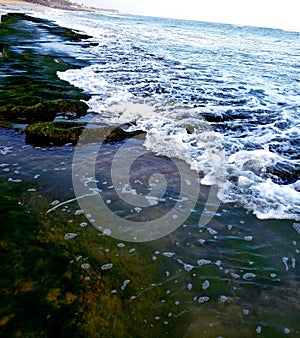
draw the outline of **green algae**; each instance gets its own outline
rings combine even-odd
[[[12,122],[8,121],[0,121],[0,127],[5,128],[13,129],[14,128],[14,124]]]
[[[62,145],[68,143],[76,144],[80,138],[80,143],[95,142],[99,141],[108,142],[118,142],[137,135],[142,134],[142,132],[127,132],[120,127],[113,128],[108,126],[95,124],[94,123],[93,128],[87,128],[87,123],[67,121],[55,121],[53,122],[39,122],[28,125],[25,129],[27,143],[41,146],[54,145]]]
[[[76,143],[86,124],[85,123],[67,122],[59,121],[57,122],[51,122],[37,123],[30,125],[25,128],[26,138],[26,142],[29,143],[45,145],[53,144],[54,145],[60,145],[68,143]]]
[[[73,316],[78,305],[75,300],[69,304],[63,298],[68,292],[73,294],[73,290],[76,284],[72,283],[67,284],[64,276],[59,275],[67,270],[68,257],[60,251],[55,249],[55,245],[46,240],[42,241],[40,235],[42,228],[41,224],[31,211],[25,208],[26,198],[25,187],[12,187],[1,185],[1,194],[2,198],[1,209],[1,266],[0,289],[2,293],[0,311],[0,335],[4,337],[23,336],[42,337],[47,332],[50,336],[57,332],[59,336],[63,336],[64,331],[78,337],[79,331],[73,326],[74,322]],[[47,295],[53,287],[64,288],[65,292],[62,296],[62,303],[60,307],[48,300]],[[52,320],[46,319],[51,314]]]
[[[0,182],[2,201],[0,208],[2,221],[0,227],[1,240],[0,291],[4,297],[0,297],[0,335],[5,337],[155,337],[163,336],[165,331],[171,331],[169,313],[175,313],[174,298],[166,296],[164,286],[153,286],[157,280],[161,269],[158,264],[154,264],[149,256],[139,252],[138,248],[133,252],[129,243],[123,248],[117,246],[118,241],[106,236],[102,236],[93,226],[80,227],[80,223],[84,220],[84,216],[72,216],[73,222],[69,222],[70,214],[60,211],[50,214],[43,212],[50,201],[28,192],[26,185],[10,185]],[[77,237],[67,240],[64,235],[69,232],[77,233]],[[104,270],[100,267],[108,263],[114,264],[110,270]],[[122,288],[125,280],[130,280],[126,288]]]
[[[9,13],[1,17],[0,30],[0,48],[1,52],[0,65],[2,75],[0,79],[0,119],[15,122],[52,121],[59,114],[67,113],[67,116],[72,118],[82,116],[86,114],[88,107],[83,101],[89,100],[90,96],[81,90],[58,78],[57,71],[64,71],[70,68],[78,68],[89,65],[88,61],[81,60],[71,55],[73,49],[80,45],[86,46],[84,40],[90,37],[68,29],[60,27],[49,21],[36,18],[19,13]],[[67,53],[64,49],[60,50],[59,46],[65,43],[69,44],[70,53]],[[57,47],[53,49],[53,43],[57,43]]]

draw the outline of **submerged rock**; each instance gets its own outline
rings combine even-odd
[[[41,122],[28,125],[25,129],[26,137],[25,139],[26,143],[42,146],[55,145],[63,145],[67,143],[72,143],[74,146],[80,138],[80,143],[97,142],[118,142],[136,135],[142,132],[127,132],[120,127],[112,128],[108,126],[96,126],[93,128],[86,129],[87,123],[67,121],[59,121],[55,122]],[[82,134],[84,129],[86,131]]]
[[[81,100],[87,100],[91,97],[79,89],[72,86],[67,82],[61,80],[56,76],[57,71],[64,71],[70,68],[78,68],[90,65],[87,61],[76,58],[76,51],[84,45],[89,45],[88,36],[66,28],[61,27],[48,20],[36,18],[20,13],[10,13],[1,16],[0,31],[0,50],[1,54],[0,63],[1,75],[0,82],[1,89],[0,106],[0,120],[25,123],[43,121],[53,121],[57,115],[64,115],[72,118],[82,116],[86,114],[89,106]]]
[[[284,184],[290,184],[294,183],[299,180],[300,174],[300,169],[299,165],[295,164],[293,165],[289,163],[283,163],[279,162],[275,164],[277,165],[267,167],[266,173],[268,174],[275,183]]]
[[[27,126],[25,130],[26,136],[25,142],[28,143],[38,145],[62,145],[67,143],[71,143],[75,144],[84,128],[85,124],[84,123],[68,122],[41,122]]]

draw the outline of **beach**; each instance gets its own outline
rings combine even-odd
[[[10,1],[1,0],[0,3],[2,5],[14,5],[18,6],[23,5],[27,5],[31,6],[32,4],[29,3],[29,2],[17,0],[8,0]]]
[[[20,10],[3,18],[5,8],[1,8],[0,45],[1,49],[0,140],[1,238],[0,293],[0,336],[67,337],[225,337],[297,337],[300,331],[298,316],[300,308],[299,279],[299,176],[297,139],[298,93],[295,78],[298,57],[295,51],[297,34],[293,32],[185,21],[83,12],[77,13],[41,8],[20,1],[0,1],[0,5],[17,6]],[[31,16],[23,15],[23,5],[30,9]]]
[[[40,5],[31,3],[25,1],[17,0],[1,0],[0,3],[1,6],[6,6],[8,7],[13,6],[17,6],[28,7],[28,9],[40,7],[45,7]]]

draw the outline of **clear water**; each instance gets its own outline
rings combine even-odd
[[[182,337],[283,337],[287,335],[291,337],[298,337],[300,332],[299,320],[300,302],[299,285],[300,223],[288,220],[259,220],[236,204],[221,204],[213,219],[205,226],[199,226],[199,219],[208,193],[201,188],[201,194],[193,211],[183,225],[167,236],[148,243],[132,243],[124,241],[103,241],[102,246],[95,245],[97,238],[89,237],[91,247],[96,253],[103,250],[114,252],[114,264],[111,268],[112,275],[116,267],[128,264],[126,278],[134,281],[134,288],[122,295],[124,280],[115,272],[111,289],[105,290],[128,301],[143,302],[146,307],[151,303],[151,312],[143,318],[142,322],[136,322],[137,333],[146,330],[147,336],[151,336],[151,327],[160,327],[161,336]],[[52,228],[58,230],[61,218],[64,229],[59,230],[66,237],[75,234],[76,242],[91,235],[92,220],[83,219],[77,216],[79,208],[74,198],[71,174],[74,151],[73,147],[67,146],[59,148],[35,148],[29,145],[23,146],[24,140],[22,135],[9,131],[1,133],[2,152],[1,157],[0,178],[5,179],[13,185],[26,183],[33,200],[45,197],[49,205],[38,211],[46,216],[49,209],[56,218]],[[133,179],[151,175],[152,172],[163,171],[169,178],[169,188],[165,203],[160,211],[159,208],[136,212],[120,201],[112,191],[108,167],[112,160],[119,145],[115,144],[107,144],[103,148],[97,161],[97,178],[103,200],[111,202],[111,207],[118,216],[141,221],[141,217],[161,217],[161,212],[173,207],[170,201],[175,197],[178,187],[177,175],[168,158],[158,159],[149,152],[143,160],[143,168],[139,167],[141,162],[136,163]],[[152,277],[136,279],[140,266],[134,253],[147,262],[147,269],[154,269]],[[172,301],[177,308],[170,313],[166,302]],[[165,293],[165,297],[157,298],[152,290]],[[100,266],[111,263],[109,259],[99,261]],[[142,142],[135,141],[135,148],[143,148]],[[156,305],[160,315],[158,319],[152,307]],[[70,223],[72,230],[66,225],[65,216]],[[130,258],[123,259],[130,248]],[[101,225],[106,226],[106,220],[104,216]],[[130,311],[126,306],[121,311]],[[128,312],[130,319],[132,314]]]
[[[300,89],[299,83],[300,33],[266,28],[244,27],[220,24],[123,15],[105,16],[98,13],[75,13],[50,11],[50,16],[59,23],[91,34],[98,45],[82,50],[82,58],[91,60],[92,66],[79,70],[71,70],[57,75],[92,94],[92,98],[88,103],[91,111],[98,114],[98,119],[107,123],[118,123],[135,122],[137,128],[148,132],[144,146],[157,154],[180,158],[206,177],[201,183],[219,186],[219,198],[224,202],[237,202],[261,219],[299,219],[300,208],[299,175],[299,119]],[[215,149],[209,151],[218,152],[220,157],[215,162],[207,153],[208,144],[203,138],[203,130],[211,130],[210,137],[214,137]],[[186,127],[193,130],[189,134]]]
[[[93,36],[92,41],[100,44],[80,51],[81,57],[91,61],[91,66],[80,70],[70,70],[58,76],[93,94],[89,103],[91,112],[95,113],[99,121],[113,124],[134,123],[131,128],[147,131],[145,140],[134,139],[135,148],[148,150],[142,162],[134,162],[131,177],[132,186],[138,191],[139,181],[146,182],[153,172],[163,172],[171,178],[162,210],[130,210],[127,204],[119,200],[111,189],[110,164],[116,152],[117,144],[104,146],[97,159],[97,176],[104,200],[109,202],[115,213],[139,221],[143,217],[154,217],[172,206],[172,198],[178,198],[176,173],[169,163],[170,158],[181,159],[200,175],[201,189],[196,205],[183,225],[167,236],[149,243],[130,245],[148,256],[149,261],[159,265],[159,277],[154,281],[141,281],[141,293],[126,296],[138,298],[152,288],[166,289],[166,298],[172,296],[179,310],[163,318],[145,318],[144,329],[148,332],[155,325],[162,325],[161,336],[184,337],[296,337],[300,335],[299,252],[300,185],[299,176],[299,74],[300,46],[299,33],[270,29],[119,15],[107,16],[95,13],[74,13],[48,10],[35,15],[53,19],[62,25],[85,31]],[[44,149],[18,146],[23,140],[2,134],[0,143],[10,148],[3,148],[1,177],[28,180],[43,194],[51,194],[61,201],[73,197],[71,177],[73,150],[67,147],[59,149]],[[221,203],[214,215],[205,226],[198,226],[209,192],[213,188],[217,189]],[[164,305],[163,299],[156,300],[158,308]],[[83,181],[87,184],[89,177],[84,176]],[[168,323],[168,318],[172,318],[172,327]]]

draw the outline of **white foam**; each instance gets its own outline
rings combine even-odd
[[[87,92],[91,94],[98,94],[98,95],[108,87],[109,87],[109,83],[103,79],[98,77],[96,73],[97,69],[97,66],[92,66],[84,68],[79,70],[75,69],[70,69],[66,71],[62,72],[58,71],[57,74],[60,79],[67,81],[71,84],[77,86],[80,82],[80,87],[84,89]]]
[[[209,297],[207,296],[202,296],[198,298],[198,303],[204,303],[209,301]]]
[[[65,240],[72,239],[78,236],[77,235],[76,233],[67,233],[64,237]]]
[[[299,223],[295,223],[294,222],[293,227],[300,236],[300,224]]]
[[[223,202],[237,201],[243,204],[245,208],[252,211],[260,219],[300,219],[300,192],[295,189],[295,184],[285,185],[280,185],[274,182],[270,178],[264,179],[267,168],[275,166],[277,163],[286,161],[282,157],[267,150],[263,149],[249,151],[239,151],[229,156],[228,160],[227,169],[233,177],[237,177],[237,184],[229,182],[226,188]]]
[[[264,170],[268,166],[273,165],[283,159],[279,156],[266,150],[262,149],[250,151],[239,151],[229,156],[228,161],[229,164],[234,164],[238,168],[242,170],[251,170],[256,172],[260,172]],[[243,167],[248,164],[250,165],[245,169]]]
[[[89,55],[82,56],[99,63],[80,69],[58,72],[59,77],[93,95],[88,102],[89,110],[99,114],[99,121],[113,124],[136,123],[130,130],[139,129],[147,132],[144,146],[155,154],[183,160],[190,165],[191,169],[203,174],[201,184],[218,186],[218,198],[224,202],[237,202],[261,219],[273,218],[300,220],[300,180],[288,185],[279,185],[268,178],[267,167],[274,167],[278,163],[289,163],[299,165],[299,161],[291,161],[284,151],[282,156],[273,153],[270,145],[279,144],[281,139],[299,139],[299,131],[297,106],[300,102],[293,81],[285,82],[284,77],[293,75],[287,68],[281,67],[279,71],[284,74],[283,78],[276,76],[278,65],[284,62],[283,54],[289,46],[287,40],[277,41],[276,46],[278,53],[273,53],[274,39],[267,36],[253,37],[243,40],[240,35],[221,35],[212,28],[202,27],[201,30],[159,25],[149,27],[149,23],[145,22],[132,26],[129,21],[113,21],[99,20],[100,16],[75,13],[67,18],[60,12],[50,11],[51,15],[59,24],[91,34],[100,45],[88,50]],[[174,102],[167,102],[163,94],[151,92],[145,101],[132,92],[148,95],[142,91],[145,84],[152,90],[157,83],[174,85],[174,91],[180,96],[182,91],[194,94],[197,86],[193,84],[194,76],[198,66],[203,76],[197,78],[201,83],[203,93],[202,98],[208,102],[204,108],[195,108]],[[268,124],[258,123],[247,126],[248,120],[234,119],[235,128],[226,130],[225,136],[217,132],[201,117],[201,113],[225,118],[229,111],[237,111],[239,108],[254,116],[261,109],[261,119],[274,111],[278,112],[275,122],[271,119]],[[230,94],[246,101],[241,107],[231,101],[220,104],[214,97],[222,93],[222,88],[210,80],[220,78]],[[263,67],[253,67],[247,58],[255,54]],[[180,61],[173,69],[155,58],[158,57],[169,62]],[[233,65],[226,49],[230,48],[239,62]],[[289,56],[290,67],[298,62],[296,57],[291,52]],[[287,123],[288,127],[282,129],[275,124],[279,122]],[[250,93],[253,89],[260,91],[263,98]],[[133,45],[144,51],[135,55]],[[211,57],[212,48],[218,51],[218,56]],[[254,145],[255,150],[246,150],[249,143]],[[152,70],[151,75],[143,74],[143,70]],[[283,102],[285,108],[279,109],[277,104]],[[205,50],[205,57],[199,54],[199,50]],[[147,54],[155,50],[153,59]],[[275,59],[269,63],[270,55]],[[221,60],[223,67],[218,66]]]
[[[210,286],[210,282],[207,280],[205,280],[202,284],[202,288],[203,290],[207,290]]]
[[[106,263],[108,264],[104,264],[101,266],[101,270],[110,270],[113,266],[113,264],[111,263]]]
[[[0,147],[0,154],[3,155],[7,155],[7,154],[12,152],[13,147],[1,146]]]
[[[300,192],[295,190],[295,184],[281,186],[268,179],[262,179],[267,167],[276,165],[276,163],[284,161],[282,157],[264,149],[249,151],[242,150],[232,154],[227,158],[222,148],[223,136],[211,130],[202,130],[208,128],[205,120],[200,127],[197,120],[198,128],[190,135],[184,127],[179,126],[178,121],[170,119],[173,112],[159,110],[146,104],[133,104],[123,103],[119,105],[111,105],[112,102],[126,102],[131,95],[127,93],[123,95],[121,90],[116,90],[114,96],[109,98],[106,102],[99,104],[99,100],[94,97],[90,103],[91,108],[101,112],[101,118],[109,122],[120,123],[135,122],[137,126],[131,129],[140,129],[147,132],[144,146],[155,154],[183,160],[190,165],[191,169],[204,174],[201,184],[218,186],[218,198],[224,202],[239,202],[261,219],[275,218],[280,219],[299,219],[300,211]],[[237,184],[226,180],[229,172],[237,177]],[[104,92],[109,85],[102,81],[97,90]],[[92,90],[96,90],[97,86],[93,84]],[[179,122],[184,125],[184,118]],[[193,123],[189,117],[188,124]]]
[[[253,205],[253,211],[256,216],[261,219],[267,219],[271,218],[280,219],[300,219],[300,192],[296,191],[289,185],[285,186],[281,186],[271,181],[271,179],[267,179],[266,181],[258,184],[257,186],[253,187],[253,193],[256,194],[256,206]]]

